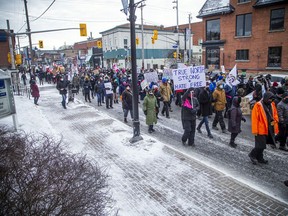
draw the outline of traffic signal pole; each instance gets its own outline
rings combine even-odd
[[[130,18],[129,16],[130,26],[130,31],[131,49],[132,79],[132,86],[133,96],[132,100],[133,104],[133,136],[130,140],[131,143],[134,143],[143,139],[140,135],[140,131],[139,112],[138,104],[139,98],[139,94],[137,82],[138,82],[137,70],[136,57],[136,42],[135,27],[135,23],[136,19],[135,12],[137,5],[135,5],[134,0],[130,0],[129,8]]]

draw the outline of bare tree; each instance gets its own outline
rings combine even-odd
[[[39,136],[10,132],[4,127],[0,127],[0,215],[70,215],[92,215],[99,216],[108,215],[113,207],[113,204],[107,183],[107,175],[105,170],[99,168],[95,162],[94,164],[83,155],[69,153],[65,151],[61,140],[56,142],[51,136],[43,134]]]

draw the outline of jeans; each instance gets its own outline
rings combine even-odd
[[[100,105],[102,100],[102,93],[97,93],[97,99],[98,105]]]
[[[225,130],[226,127],[224,122],[223,115],[223,111],[215,111],[215,115],[214,120],[212,124],[213,127],[216,127],[219,121],[220,126],[222,130]]]
[[[130,112],[131,119],[133,119],[133,110],[131,109],[132,110],[127,109],[123,109],[124,113],[124,118],[127,118],[129,110]]]
[[[66,102],[67,94],[62,94],[62,102],[61,102],[63,107],[66,108]]]
[[[208,116],[203,116],[203,117],[199,124],[197,128],[201,129],[201,128],[203,124],[204,122],[205,124],[206,130],[209,136],[211,134],[208,121]]]

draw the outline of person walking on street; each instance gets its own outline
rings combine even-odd
[[[156,110],[158,106],[156,97],[155,97],[152,89],[151,88],[148,92],[148,94],[144,97],[143,106],[143,110],[146,117],[146,123],[148,126],[148,132],[150,133],[155,132],[155,131],[153,127],[154,124],[157,124]]]
[[[91,84],[88,77],[87,78],[86,77],[83,85],[83,89],[85,98],[86,103],[87,102],[89,101],[91,103],[90,93],[91,89],[92,89]]]
[[[194,92],[194,88],[189,88],[184,94],[182,98],[182,103],[181,116],[182,124],[184,131],[184,132],[182,136],[182,144],[185,145],[188,139],[188,146],[193,146],[194,144],[195,133],[196,125],[196,119],[197,111],[199,110],[200,106],[198,101],[196,97],[193,96]]]
[[[95,94],[96,92],[98,106],[102,106],[102,96],[104,93],[105,87],[103,81],[102,83],[102,78],[100,78],[95,85]]]
[[[67,92],[68,82],[65,80],[64,79],[62,75],[60,79],[58,82],[56,87],[60,94],[61,94],[62,98],[62,102],[61,102],[64,109],[66,109],[66,104]]]
[[[172,92],[170,85],[167,80],[166,78],[162,78],[162,84],[160,85],[160,89],[159,89],[161,96],[163,100],[163,105],[164,103],[162,110],[162,112],[161,112],[164,117],[165,114],[163,113],[166,113],[166,118],[170,119],[169,112],[169,108],[170,98],[173,93]]]
[[[31,91],[31,94],[34,99],[34,104],[37,105],[38,105],[38,101],[40,96],[40,94],[39,90],[38,85],[37,85],[35,80],[32,80],[31,83],[30,87]]]
[[[223,83],[222,81],[218,81],[216,85],[218,85],[212,95],[213,99],[215,114],[214,120],[212,124],[212,129],[218,130],[217,125],[219,121],[219,123],[223,133],[227,133],[225,123],[223,117],[223,113],[226,107],[226,96],[225,92],[223,88]]]
[[[275,145],[275,134],[278,134],[279,131],[278,126],[278,115],[276,107],[274,101],[273,103],[274,95],[269,90],[263,94],[263,99],[255,104],[252,110],[251,117],[252,133],[255,137],[255,146],[248,155],[253,164],[261,163],[266,164],[269,162],[263,158],[263,153],[266,148],[266,144],[271,144]]]
[[[125,90],[122,94],[122,106],[124,113],[124,122],[127,123],[127,117],[130,110],[130,112],[131,119],[133,119],[132,100],[133,97],[132,94],[131,90],[130,85],[127,85]]]
[[[106,107],[107,109],[112,108],[113,108],[113,96],[112,85],[111,81],[110,81],[108,76],[107,75],[104,79],[105,93]]]
[[[286,147],[286,141],[288,134],[288,92],[285,92],[282,96],[283,99],[278,103],[277,108],[279,120],[279,133],[277,137],[277,139],[280,143],[279,149],[284,151],[288,151],[288,150]]]
[[[200,133],[202,133],[201,128],[204,122],[205,124],[206,130],[209,138],[213,138],[209,127],[208,118],[209,115],[212,115],[212,98],[211,94],[209,90],[209,83],[199,94],[198,98],[200,105],[200,111],[203,118],[202,119],[198,125],[197,127],[197,131]]]
[[[237,144],[235,144],[235,140],[237,136],[241,131],[241,121],[247,122],[245,121],[247,120],[243,117],[242,112],[240,107],[241,101],[241,97],[239,96],[235,96],[232,101],[232,105],[230,109],[227,111],[228,123],[228,130],[231,134],[229,145],[234,148],[238,147],[237,146]]]

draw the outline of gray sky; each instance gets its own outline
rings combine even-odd
[[[79,23],[86,23],[88,34],[91,32],[93,37],[101,37],[100,32],[128,22],[125,14],[120,11],[122,8],[122,0],[56,0],[47,12],[37,20],[34,20],[42,14],[54,0],[27,0],[28,9],[31,31],[36,31],[56,29],[67,28],[79,28]],[[176,10],[172,7],[176,5],[172,0],[146,0],[143,12],[144,24],[153,25],[163,25],[166,27],[176,25]],[[7,29],[6,19],[10,21],[10,28],[17,32],[25,32],[27,28],[26,21],[24,4],[24,0],[0,0],[0,29]],[[33,47],[38,45],[38,40],[43,40],[44,44],[44,49],[57,49],[64,44],[68,45],[72,45],[76,42],[86,40],[86,37],[80,37],[79,30],[68,30],[70,31],[53,32],[37,34],[32,34],[32,39]],[[179,10],[179,24],[188,23],[188,14],[192,12],[192,22],[200,21],[196,17],[206,0],[178,0]],[[20,39],[20,46],[26,46],[29,44],[28,37],[23,35]],[[141,10],[137,8],[136,13],[137,18],[136,23],[141,24]]]

